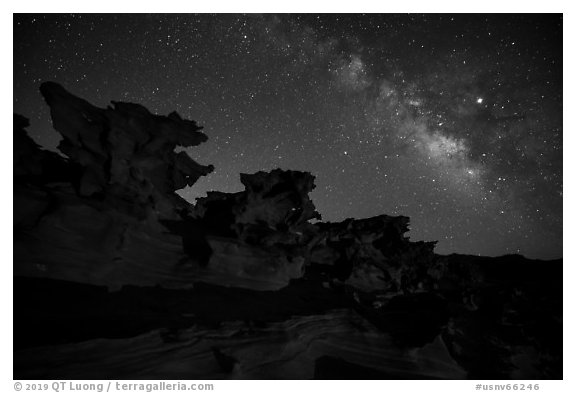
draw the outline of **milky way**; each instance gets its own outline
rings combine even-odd
[[[54,150],[59,140],[50,125],[47,108],[38,94],[39,83],[50,79],[101,107],[113,100],[137,102],[162,115],[174,110],[204,126],[210,142],[187,152],[202,164],[214,164],[216,171],[180,194],[191,201],[213,189],[229,192],[242,190],[238,173],[278,168],[305,170],[315,174],[317,187],[311,195],[324,220],[332,221],[386,214],[410,216],[412,240],[438,240],[437,252],[494,255],[517,253],[536,258],[562,257],[562,17],[558,15],[228,15],[15,15],[14,20],[14,111],[31,118],[31,134],[40,144]]]

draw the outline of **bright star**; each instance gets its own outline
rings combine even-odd
[[[479,104],[481,104],[483,102],[483,98],[477,98],[476,102]]]

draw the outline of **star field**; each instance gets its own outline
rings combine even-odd
[[[210,141],[187,152],[200,163],[215,165],[214,172],[180,194],[190,201],[210,190],[232,192],[242,190],[238,173],[279,168],[309,171],[317,177],[312,199],[325,220],[332,221],[385,214],[410,216],[412,240],[438,240],[437,252],[491,255],[518,253],[534,258],[557,258],[562,256],[562,23],[561,15],[350,15],[205,15],[14,15],[14,111],[31,119],[30,135],[45,147],[54,150],[59,140],[37,89],[42,81],[53,80],[96,105],[105,106],[112,100],[138,102],[159,115],[174,111],[203,125]]]

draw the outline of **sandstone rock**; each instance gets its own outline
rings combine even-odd
[[[195,122],[182,119],[175,111],[166,117],[152,114],[145,108],[136,104],[113,102],[114,106],[104,109],[98,108],[68,92],[58,84],[48,82],[43,84],[40,89],[50,109],[54,127],[63,137],[58,149],[82,168],[78,194],[84,197],[97,196],[106,200],[111,206],[124,207],[128,204],[133,205],[129,213],[145,219],[151,215],[163,218],[174,218],[174,208],[184,205],[174,191],[196,182],[198,178],[211,172],[214,167],[199,165],[184,152],[174,153],[176,146],[188,147],[198,145],[208,139]]]
[[[336,310],[329,314],[294,318],[257,328],[248,328],[244,322],[229,322],[215,329],[196,327],[182,330],[170,341],[161,331],[154,331],[131,338],[111,340],[103,339],[71,344],[19,351],[15,358],[16,379],[66,379],[72,376],[82,379],[147,379],[151,378],[166,379],[392,379],[400,378],[409,379],[465,378],[466,372],[450,359],[445,347],[440,339],[428,347],[416,350],[408,350],[395,347],[390,339],[353,312],[345,310]],[[334,363],[347,365],[339,375],[335,373]],[[220,358],[229,359],[228,366]],[[46,357],[54,360],[47,364]]]
[[[211,192],[192,206],[173,192],[208,174],[213,166],[202,166],[174,148],[195,146],[207,140],[196,124],[177,115],[157,116],[140,105],[114,102],[112,107],[100,109],[48,82],[40,88],[50,108],[55,128],[64,136],[59,148],[64,156],[41,149],[25,132],[29,122],[17,114],[14,118],[14,379],[122,379],[127,378],[188,379],[253,378],[400,379],[431,378],[547,379],[562,378],[562,261],[531,261],[518,256],[487,258],[460,255],[436,256],[433,242],[412,242],[407,236],[409,218],[383,215],[334,223],[323,222],[308,194],[314,189],[314,177],[306,172],[277,170],[240,175],[246,190],[234,193]]]
[[[189,274],[180,267],[186,255],[182,249],[180,236],[169,233],[159,220],[176,218],[190,205],[173,192],[194,182],[211,171],[213,167],[196,164],[185,152],[174,153],[176,146],[195,146],[205,141],[206,137],[194,122],[182,119],[175,112],[166,117],[154,115],[139,105],[119,103],[105,109],[98,108],[71,94],[55,83],[45,83],[40,89],[50,107],[54,126],[64,137],[58,148],[67,158],[41,149],[24,133],[29,121],[19,115],[14,118],[14,185],[15,189],[14,218],[15,242],[14,270],[17,275],[67,280],[117,288],[127,284],[188,287],[193,281]]]

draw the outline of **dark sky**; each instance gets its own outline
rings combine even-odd
[[[242,190],[238,173],[278,168],[304,170],[314,173],[317,187],[311,195],[324,220],[335,221],[349,217],[362,218],[382,214],[410,216],[412,240],[438,240],[437,252],[494,255],[520,253],[533,258],[562,257],[562,19],[561,15],[333,15],[168,15],[14,15],[14,111],[31,119],[31,135],[44,146],[53,150],[60,139],[50,124],[47,108],[38,92],[40,82],[53,80],[96,105],[104,106],[112,100],[141,103],[156,114],[167,114],[174,110],[204,126],[210,141],[187,152],[201,164],[214,164],[216,171],[180,194],[191,201],[212,189],[230,192]]]

